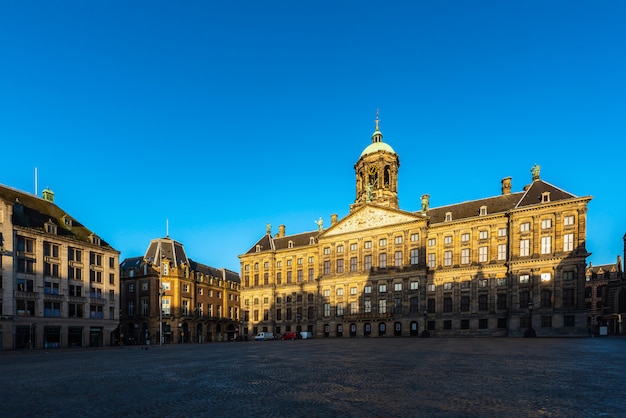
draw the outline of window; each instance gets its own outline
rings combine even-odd
[[[282,268],[282,261],[277,261],[277,268],[280,268],[278,269]]]
[[[530,240],[528,239],[522,239],[524,240],[520,240],[520,256],[529,256],[530,254]]]
[[[372,291],[372,286],[370,285],[366,285],[364,288],[364,293],[366,294],[370,294]]]
[[[44,255],[50,257],[55,258],[59,258],[59,246],[48,242],[44,242]]]
[[[357,257],[351,257],[350,260],[350,271],[353,272],[357,271]]]
[[[572,233],[567,233],[569,234],[564,234],[563,238],[564,248],[563,246],[563,251],[570,252],[568,251],[573,251],[574,247],[574,234]]]
[[[350,295],[357,295],[357,287],[350,287]]]
[[[336,262],[336,272],[339,273],[343,273],[344,271],[344,260],[342,259],[337,259]]]
[[[545,236],[541,238],[541,253],[543,254],[547,254],[551,253],[551,236]]]
[[[444,282],[443,289],[446,290],[452,290],[453,286],[453,283],[451,282],[446,282],[445,284]]]
[[[364,303],[364,312],[367,313],[371,313],[372,308],[371,301],[372,300],[365,300]]]
[[[329,275],[330,273],[330,262],[331,261],[328,260],[324,261],[324,273],[325,275]]]
[[[452,264],[452,251],[444,251],[444,266],[451,266]]]
[[[450,235],[448,235],[444,237],[444,244],[452,244],[452,236]]]
[[[90,253],[90,264],[92,265],[101,267],[102,265],[102,254],[91,252]]]
[[[409,299],[410,307],[410,311],[411,313],[415,313],[419,312],[419,298],[417,297],[413,297]]]
[[[403,237],[401,236],[395,236],[394,239],[394,244],[398,245],[403,243]]]
[[[544,219],[541,221],[541,225],[542,229],[548,229],[552,227],[552,220],[550,219]]]
[[[434,292],[435,290],[435,285],[433,284],[428,284],[427,287],[427,291],[430,292]]]
[[[575,306],[575,302],[574,289],[570,288],[566,288],[564,289],[563,290],[563,306],[567,307],[571,307]]]
[[[551,279],[551,273],[541,273],[541,282],[549,282]]]
[[[385,253],[380,253],[379,256],[379,267],[382,268],[386,268],[387,262],[387,254]]]
[[[498,251],[497,255],[498,261],[506,260],[507,251],[507,247],[506,244],[498,244],[497,251]]]
[[[564,217],[564,226],[570,226],[574,225],[574,217],[573,215],[569,215]]]
[[[506,286],[507,282],[507,279],[505,278],[499,278],[495,280],[498,287],[501,287]]]
[[[527,274],[523,274],[519,276],[519,283],[522,284],[528,284],[529,282],[529,277],[531,277]]]
[[[34,247],[35,241],[32,239],[21,236],[17,236],[17,250],[18,252],[22,252],[30,254],[34,253]]]
[[[344,314],[344,309],[343,304],[342,302],[338,302],[336,308],[336,315],[339,316],[343,316]]]
[[[499,228],[498,231],[498,237],[506,237],[507,235],[507,228]]]
[[[276,276],[276,280],[277,284],[282,284],[282,272],[277,272]],[[258,281],[257,277],[259,276],[255,275],[255,285],[258,285],[257,281]]]
[[[386,246],[387,245],[387,241],[386,238],[383,238],[379,240],[379,246],[382,247]]]
[[[336,291],[337,296],[343,296],[343,288],[337,288]]]
[[[487,206],[481,206],[479,212],[481,216],[483,216],[487,215]]]
[[[518,306],[522,309],[526,309],[528,308],[529,298],[529,292],[525,291],[519,293],[519,299],[520,305]]]
[[[462,312],[466,312],[470,310],[470,300],[469,296],[461,296],[460,301],[460,311]]]
[[[323,252],[324,255],[330,255],[330,247],[324,247]]]
[[[397,291],[402,291],[402,283],[394,283],[394,291],[399,292]]]
[[[468,233],[463,233],[461,236],[461,242],[469,242],[470,240],[470,234]]]
[[[385,299],[380,299],[378,306],[380,315],[381,314],[383,314],[387,312],[387,300]]]
[[[419,241],[419,234],[417,233],[412,233],[410,236],[410,240],[411,242],[415,242]]]
[[[399,267],[397,266],[402,266],[402,251],[395,251],[394,256],[394,266]]]
[[[461,250],[461,264],[469,264],[470,262],[470,250],[467,248],[465,248]]]
[[[428,256],[428,267],[431,268],[435,268],[436,266],[436,257],[434,253],[429,253]]]
[[[349,307],[350,314],[352,314],[353,315],[358,313],[358,311],[357,302],[350,302]]]
[[[479,247],[479,262],[483,262],[483,263],[488,261],[488,247],[484,246],[483,247]]]
[[[480,279],[479,278],[478,283],[479,288],[487,288],[488,286],[488,279]]]
[[[310,282],[314,281],[314,268],[309,268],[308,271],[308,281]]]
[[[344,251],[344,246],[342,245],[338,245],[336,251],[338,253],[343,253]]]
[[[366,270],[370,270],[372,266],[372,256],[370,255],[365,255],[364,258],[364,269]]]
[[[452,312],[452,298],[450,297],[445,297],[443,300],[443,311],[446,312]]]
[[[350,246],[350,250],[352,251],[356,251],[357,249],[357,243],[351,243]]]
[[[461,289],[469,289],[470,287],[470,281],[466,280],[464,282],[463,280],[460,284]]]
[[[483,230],[479,232],[479,239],[482,240],[487,239],[488,237],[488,232],[487,230]]]
[[[385,293],[387,290],[386,284],[379,284],[379,290],[378,288],[379,293]]]
[[[436,302],[434,298],[428,298],[427,301],[427,312],[430,313],[435,313]]]
[[[452,221],[452,213],[450,212],[446,212],[445,215],[445,221],[448,222]]]
[[[410,284],[410,290],[418,290],[419,288],[419,282],[417,281],[411,281]]]
[[[323,293],[324,297],[330,297],[330,290],[328,289],[324,289]],[[288,298],[288,302],[290,302],[289,296]]]
[[[573,280],[574,276],[574,272],[572,271],[564,271],[562,275],[563,279],[564,280],[566,281]]]
[[[371,249],[372,247],[372,242],[370,241],[365,241],[364,244],[364,248],[367,249]]]
[[[429,247],[436,246],[436,240],[435,238],[431,238],[429,239],[428,240],[428,245]]]
[[[530,229],[530,224],[529,222],[525,222],[520,224],[520,232],[528,232]]]
[[[499,293],[498,295],[497,293],[497,309],[506,309],[507,307],[507,302],[506,304],[507,298],[507,296],[508,295]]]
[[[478,309],[481,311],[487,311],[488,309],[488,299],[487,295],[479,295],[478,300]]]
[[[410,262],[413,266],[414,265],[418,264],[419,260],[419,253],[418,249],[411,249],[410,252]]]
[[[303,271],[300,269],[298,269],[297,272],[297,282],[300,283],[303,281]]]
[[[287,267],[291,267],[292,265],[292,261],[293,260],[289,259],[287,261]]]
[[[313,264],[314,262],[314,258],[313,256],[309,256],[308,258],[308,262],[309,264]]]

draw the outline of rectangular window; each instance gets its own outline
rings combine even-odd
[[[343,253],[344,251],[344,246],[342,245],[338,245],[336,251],[338,253]]]
[[[357,295],[357,287],[350,287],[350,295]]]
[[[411,313],[415,313],[419,312],[419,298],[417,297],[413,297],[409,299],[410,305],[410,311]]]
[[[372,308],[371,301],[372,300],[365,300],[364,303],[364,312],[367,313],[371,313]]]
[[[483,240],[488,238],[488,231],[486,230],[481,230],[479,233],[479,239]]]
[[[330,290],[328,289],[324,289],[323,293],[324,297],[330,297]],[[288,295],[287,301],[290,302],[291,302],[291,300],[289,296]]]
[[[387,245],[387,241],[386,238],[383,238],[379,240],[379,246],[382,247],[386,246]]]
[[[541,273],[541,282],[549,282],[551,279],[551,273]]]
[[[357,257],[351,257],[350,260],[350,271],[353,272],[357,271]]]
[[[479,329],[487,329],[488,327],[488,319],[484,318],[485,319],[479,319]]]
[[[371,249],[372,247],[372,242],[370,241],[365,241],[364,244],[364,248],[367,249]]]
[[[418,253],[419,255],[419,250],[417,249],[411,249],[410,252],[410,261],[412,265],[415,265],[419,263],[419,258]]]
[[[564,234],[563,238],[564,248],[563,246],[563,251],[569,252],[574,250],[574,236],[573,232],[568,234]]]
[[[502,287],[506,286],[507,283],[507,279],[505,278],[499,278],[495,280],[498,287]]]
[[[505,294],[497,294],[497,309],[506,309],[507,307],[507,295]]]
[[[574,289],[568,288],[564,289],[563,290],[563,306],[568,307],[573,307],[575,304]]]
[[[529,297],[529,292],[525,291],[519,293],[519,300],[520,306],[519,304],[520,309],[528,309]]]
[[[469,320],[467,319],[462,319],[460,323],[460,329],[469,329]]]
[[[519,283],[522,284],[528,284],[529,282],[529,277],[531,277],[527,274],[523,274],[519,276]]]
[[[564,226],[570,226],[574,225],[574,217],[573,215],[569,215],[564,217]]]
[[[469,264],[470,262],[470,250],[467,248],[465,248],[461,250],[461,264]]]
[[[411,281],[410,284],[410,290],[418,290],[419,288],[419,282],[417,281]]]
[[[350,250],[352,251],[356,251],[357,249],[357,243],[351,243],[350,246]]]
[[[394,266],[398,267],[401,266],[402,266],[402,251],[395,251],[394,256]]]
[[[287,277],[286,282],[289,283],[287,284],[292,283],[292,271],[287,271]]]
[[[452,236],[450,235],[448,235],[444,237],[444,244],[452,244]]]
[[[542,229],[548,229],[552,227],[552,220],[550,219],[543,219],[541,223],[542,227]]]
[[[324,247],[323,252],[324,255],[329,255],[330,253],[330,247]]]
[[[507,228],[499,228],[498,231],[498,237],[506,237],[507,235]]]
[[[444,251],[444,266],[451,266],[452,264],[452,251]]]
[[[308,281],[310,282],[314,281],[314,267],[313,269],[312,267],[308,269]]]
[[[443,286],[443,289],[446,290],[452,290],[453,286],[453,283],[451,282],[445,282]]]
[[[357,302],[350,302],[350,314],[354,315],[358,313],[358,311]]]
[[[505,244],[498,244],[497,251],[498,251],[497,255],[498,259],[498,261],[501,261],[506,260],[507,250],[507,245]]]
[[[417,233],[412,233],[410,236],[410,240],[411,242],[415,242],[419,241],[419,234]]]
[[[343,288],[337,288],[336,291],[336,295],[339,296],[343,296]]]
[[[488,279],[479,279],[478,282],[479,287],[482,288],[487,288],[488,286]]]
[[[427,291],[430,292],[434,292],[436,288],[437,287],[433,284],[428,284],[427,287]]]
[[[520,225],[520,232],[528,232],[530,229],[530,224],[529,222],[525,222],[521,224]]]
[[[364,293],[366,294],[370,294],[372,291],[372,286],[370,285],[366,285],[364,288]]]
[[[530,240],[528,239],[522,239],[524,240],[520,240],[520,256],[529,256],[530,254]]]
[[[403,243],[403,237],[401,236],[395,236],[394,239],[394,244],[398,245]]]
[[[468,312],[470,309],[470,300],[469,296],[461,296],[460,301],[460,311],[463,312]]]
[[[339,316],[343,316],[344,314],[344,309],[343,304],[342,302],[338,302],[336,308],[336,315]]]
[[[431,238],[429,239],[428,240],[428,245],[429,247],[436,246],[436,240],[435,238]]]
[[[328,260],[324,261],[324,273],[325,275],[329,275],[330,273],[330,262],[331,261]]]
[[[387,291],[386,284],[379,284],[379,290],[378,288],[379,293],[385,293]]]
[[[300,269],[298,269],[297,272],[297,282],[300,283],[303,281],[303,271]]]
[[[427,303],[427,312],[430,313],[435,313],[436,302],[434,298],[428,298]]]
[[[344,260],[342,259],[337,259],[336,261],[337,273],[343,273],[344,269]]]
[[[380,299],[378,306],[380,315],[381,314],[383,314],[387,312],[387,300],[385,299]]]
[[[364,269],[366,270],[370,270],[372,266],[372,260],[371,255],[365,255],[364,258]]]
[[[478,300],[478,309],[481,311],[487,311],[488,309],[488,299],[487,295],[479,295]]]
[[[382,268],[386,268],[387,262],[387,254],[385,253],[380,253],[379,256],[379,267]]]
[[[573,315],[565,315],[564,318],[564,326],[567,327],[574,327],[575,325],[575,316]]]
[[[429,253],[428,256],[428,267],[431,268],[435,268],[436,266],[436,257],[434,253]]]
[[[401,291],[402,291],[402,283],[394,283],[394,291],[398,292]]]
[[[461,236],[461,242],[469,242],[470,240],[470,234],[468,233],[463,233]]]
[[[278,285],[282,284],[282,272],[277,272],[276,277],[276,281]],[[254,280],[254,284],[255,286],[258,285],[258,275],[255,274]]]
[[[545,236],[541,238],[541,253],[543,254],[547,254],[551,253],[551,236]]]
[[[488,261],[488,247],[484,246],[483,247],[479,247],[479,262],[480,262],[484,263]]]
[[[450,297],[445,297],[443,300],[443,311],[446,312],[452,312],[452,298]]]
[[[574,276],[574,272],[572,271],[564,271],[562,275],[563,279],[563,280],[567,281],[569,280],[573,280]]]

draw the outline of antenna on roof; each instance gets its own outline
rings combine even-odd
[[[36,197],[38,194],[38,169],[36,166],[34,169],[34,189],[35,187],[34,193]]]

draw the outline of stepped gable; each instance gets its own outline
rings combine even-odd
[[[13,214],[12,221],[13,225],[34,230],[38,232],[45,232],[45,224],[52,221],[57,227],[57,231],[56,235],[68,239],[74,239],[84,242],[91,243],[90,236],[95,234],[52,202],[41,198],[32,194],[26,193],[0,184],[0,198],[6,201],[7,205],[13,205]],[[115,250],[99,236],[100,240],[100,246],[111,250]],[[71,221],[69,226],[66,224],[65,219]]]

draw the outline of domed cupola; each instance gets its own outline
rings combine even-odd
[[[366,203],[373,203],[378,205],[387,207],[398,208],[397,187],[397,177],[400,164],[398,156],[390,145],[382,141],[383,136],[379,128],[379,118],[377,113],[375,123],[375,131],[372,136],[372,143],[367,146],[363,151],[354,167],[356,174],[356,198],[354,207]]]

